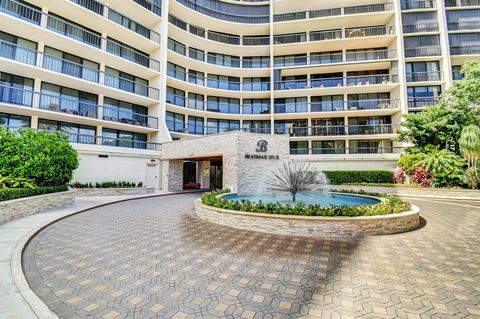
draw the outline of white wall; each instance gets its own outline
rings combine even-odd
[[[108,158],[99,158],[98,154],[84,153],[79,153],[79,167],[75,170],[73,180],[81,183],[111,181],[127,181],[136,183],[141,182],[145,185],[146,171],[146,164],[151,162],[154,158],[147,156],[139,156],[117,155],[108,154]],[[158,163],[158,159],[154,161]]]

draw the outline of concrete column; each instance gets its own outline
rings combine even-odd
[[[102,50],[106,51],[107,49],[107,35],[106,33],[102,33],[101,36],[101,50]]]
[[[36,66],[38,67],[42,67],[43,65],[43,59],[44,55],[43,54],[45,47],[45,43],[43,42],[38,42],[37,46],[37,50],[38,52],[36,58]]]
[[[97,118],[99,119],[103,119],[103,115],[104,95],[99,93],[97,103],[98,107],[97,112]]]
[[[38,94],[34,94],[32,100],[32,107],[35,108],[39,108],[40,102],[40,95]],[[35,78],[33,88],[34,92],[41,92],[41,81],[39,78]]]
[[[31,116],[30,127],[32,129],[38,129],[38,116]]]
[[[48,8],[44,8],[46,7],[42,8],[42,13],[40,21],[40,25],[42,28],[46,28],[47,27],[48,17]]]
[[[163,160],[161,165],[162,169],[162,175],[161,173],[162,183],[162,190],[167,191],[178,191],[183,190],[183,160]]]
[[[210,161],[200,161],[198,166],[199,168],[199,181],[201,185],[201,188],[205,188],[206,189],[210,188]]]
[[[96,136],[102,136],[103,127],[101,126],[97,126],[96,131]],[[96,139],[96,144],[97,144],[101,145],[102,144],[102,140],[103,139],[100,138]]]

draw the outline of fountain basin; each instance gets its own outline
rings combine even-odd
[[[381,202],[381,199],[375,197],[362,195],[349,194],[330,192],[310,192],[308,193],[299,193],[296,197],[296,202],[292,202],[290,195],[277,195],[271,194],[249,195],[239,195],[235,193],[231,193],[220,195],[223,199],[231,201],[238,201],[247,200],[253,203],[278,203],[284,205],[294,205],[297,203],[302,203],[306,205],[320,205],[321,207],[338,206],[348,206],[371,205]]]
[[[195,200],[195,212],[201,218],[207,221],[221,225],[244,230],[280,235],[319,237],[340,237],[382,235],[392,234],[410,231],[418,228],[420,221],[419,211],[418,207],[412,205],[410,210],[399,213],[382,215],[349,217],[343,216],[334,217],[269,214],[239,211],[227,209],[206,205],[202,203],[201,199]],[[362,200],[375,200],[374,204],[378,203],[381,199],[375,197],[360,195],[340,194],[342,199],[346,196],[358,197]],[[243,198],[235,194],[230,193],[219,195],[226,199],[225,196],[232,196],[237,199]]]

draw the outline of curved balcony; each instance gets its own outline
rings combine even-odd
[[[0,11],[15,17],[40,26],[41,17],[45,16],[47,23],[45,27],[47,29],[88,45],[118,56],[122,58],[156,71],[160,71],[160,62],[151,58],[147,55],[133,49],[111,39],[102,37],[100,34],[78,25],[71,23],[53,15],[43,13],[40,11],[13,0],[4,0],[0,6]]]
[[[197,12],[211,17],[217,19],[232,22],[239,23],[258,24],[265,23],[269,23],[268,5],[260,7],[266,7],[265,14],[260,13],[250,14],[243,14],[242,9],[247,6],[243,6],[245,5],[229,4],[222,1],[223,7],[235,7],[235,11],[229,12],[223,11],[219,11],[213,8],[198,4],[196,1],[188,0],[177,0],[177,2]],[[253,8],[260,11],[258,5]]]
[[[134,2],[148,10],[161,17],[161,5],[153,1],[149,0],[131,0]]]
[[[322,88],[363,85],[379,85],[384,84],[397,83],[398,79],[397,75],[383,74],[376,74],[378,75],[353,76],[333,78],[327,78],[292,80],[276,81],[274,86],[275,90],[292,90],[299,89]]]
[[[104,106],[99,106],[98,104],[86,101],[29,90],[16,88],[10,86],[0,85],[0,102],[10,104],[37,108],[44,110],[68,114],[83,117],[114,122],[155,129],[158,129],[158,118],[123,109],[116,109]]]

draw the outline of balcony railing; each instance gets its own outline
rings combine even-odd
[[[395,59],[397,56],[397,50],[387,50],[381,49],[379,50],[371,50],[358,52],[334,53],[320,53],[301,56],[285,56],[275,57],[274,64],[275,67],[282,67],[310,65],[316,65],[331,64],[349,62],[372,61],[391,59]]]
[[[93,69],[71,61],[50,56],[38,51],[22,48],[14,44],[0,40],[0,56],[24,63],[35,65],[38,57],[42,57],[41,61],[43,61],[40,67],[49,70],[75,77],[88,81],[101,84],[154,99],[159,99],[159,89],[124,78],[115,76],[107,73],[102,72],[97,69]]]
[[[11,86],[4,85],[0,85],[0,102],[10,104],[32,107],[33,103],[34,92],[32,90],[28,90]]]
[[[394,134],[394,126],[391,124],[379,124],[375,125],[334,125],[322,126],[300,127],[289,127],[288,130],[289,135],[293,137],[300,136],[335,136],[358,135],[371,135],[390,134]]]
[[[401,153],[404,149],[401,147],[352,147],[348,148],[290,148],[290,155],[322,155],[345,154],[388,154]]]
[[[446,7],[461,7],[476,6],[480,6],[480,0],[446,0],[445,3]]]
[[[150,0],[131,0],[134,2],[138,4],[143,7],[159,16],[161,16],[161,6],[155,3]]]
[[[240,131],[253,133],[264,134],[271,134],[271,128],[267,127],[229,127],[211,126],[199,124],[190,125],[184,122],[175,122],[177,121],[167,119],[166,121],[168,130],[173,133],[189,134],[198,135],[206,135],[222,133],[236,131]]]
[[[407,71],[406,78],[407,82],[418,82],[437,81],[441,81],[442,79],[442,72],[440,71],[435,71],[431,72],[416,72],[408,73]]]
[[[450,54],[453,55],[475,55],[480,54],[480,42],[478,45],[474,45],[456,46],[451,46],[450,49]]]
[[[178,106],[193,109],[205,111],[224,113],[231,114],[270,114],[270,110],[268,106],[255,105],[251,104],[244,105],[229,103],[216,102],[195,99],[191,99],[187,97],[167,93],[166,102],[167,103]],[[246,108],[249,111],[245,111]],[[255,112],[254,110],[259,110]]]
[[[293,80],[275,81],[275,90],[303,89],[318,88],[323,88],[347,86],[362,85],[377,85],[397,83],[399,78],[395,75],[385,74],[380,74],[376,75],[367,75],[332,78],[319,78],[305,79]]]
[[[441,54],[441,47],[439,46],[424,46],[426,47],[406,48],[405,49],[405,57],[415,57],[434,56],[440,56]]]
[[[417,0],[411,1],[413,0],[407,1],[401,1],[401,9],[404,10],[426,9],[429,9],[436,8],[436,0]]]
[[[406,33],[411,33],[432,32],[436,32],[439,30],[438,23],[436,22],[428,22],[424,23],[420,23],[405,25],[403,25],[403,32]]]
[[[458,22],[448,22],[448,30],[450,31],[463,30],[480,30],[480,21],[460,21]]]
[[[415,98],[409,97],[408,100],[408,108],[420,108],[437,105],[439,101],[439,98],[433,97],[419,97]]]
[[[245,15],[234,13],[230,13],[223,11],[219,11],[199,4],[199,3],[189,0],[178,0],[176,1],[187,7],[198,12],[217,19],[233,22],[242,23],[249,23],[253,24],[264,23],[269,23],[269,15],[261,15],[255,14],[249,15]]]
[[[44,15],[47,20],[46,28],[70,38],[119,56],[125,59],[152,69],[160,71],[160,62],[131,48],[103,37],[99,34],[75,24],[73,24],[53,15],[48,15],[19,2],[12,0],[2,0],[0,3],[0,11],[23,20],[26,20],[35,24],[40,25],[41,16]]]
[[[36,51],[21,47],[16,44],[10,43],[0,39],[0,57],[2,57],[32,65],[36,64],[37,53]]]

